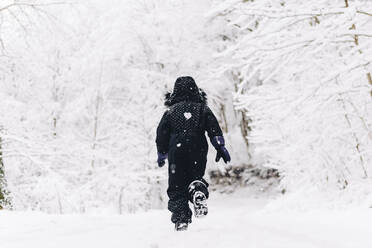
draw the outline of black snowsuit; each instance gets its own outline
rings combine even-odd
[[[188,204],[188,200],[192,201],[192,193],[196,191],[189,191],[189,185],[196,181],[197,190],[201,191],[208,197],[207,183],[203,178],[205,172],[207,159],[208,145],[205,135],[206,130],[210,139],[216,136],[222,136],[222,131],[215,116],[207,105],[206,98],[206,94],[198,88],[194,80],[190,77],[179,77],[175,83],[173,94],[167,94],[165,105],[170,108],[164,114],[157,129],[157,136],[156,140],[158,152],[165,154],[168,153],[168,160],[169,186],[167,192],[169,197],[168,208],[172,213],[172,222],[191,222],[192,213]]]

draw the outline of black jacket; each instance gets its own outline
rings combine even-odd
[[[206,161],[208,146],[205,134],[207,131],[209,138],[222,135],[222,131],[215,116],[207,105],[206,95],[202,90],[198,88],[194,80],[190,77],[179,77],[175,83],[173,93],[166,95],[165,105],[170,108],[164,114],[157,129],[157,134],[156,141],[158,152],[163,153],[169,153],[169,162],[172,162],[172,154],[177,149],[197,157]]]

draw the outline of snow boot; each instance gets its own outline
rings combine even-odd
[[[188,227],[188,223],[186,222],[179,222],[175,223],[175,230],[178,231],[186,231]]]
[[[204,193],[200,191],[196,191],[193,196],[194,214],[196,218],[199,218],[204,217],[208,214],[207,199],[207,198]]]

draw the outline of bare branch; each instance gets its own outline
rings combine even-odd
[[[26,28],[22,22],[20,20],[14,13],[11,9],[7,9],[7,10],[13,17],[22,28],[25,32],[26,33],[27,33],[27,29]]]
[[[366,15],[371,16],[372,16],[372,13],[370,13],[362,11],[357,11],[357,13]]]
[[[60,2],[42,3],[33,3],[19,2],[16,2],[9,4],[1,8],[0,7],[0,12],[6,10],[7,10],[13,7],[18,6],[25,6],[34,7],[49,6],[60,5],[64,5],[68,3],[66,2]]]
[[[368,37],[372,37],[372,34],[361,33],[353,32],[349,32],[351,33],[346,33],[339,35],[342,36],[359,36]]]
[[[367,74],[367,78],[369,83],[372,85],[372,77],[370,72],[368,73]]]
[[[298,13],[295,11],[289,10],[287,14],[282,14],[282,12],[275,11],[271,10],[257,9],[244,9],[244,14],[254,16],[258,16],[265,17],[273,19],[281,19],[297,17],[314,17],[332,15],[337,15],[346,13],[342,10],[336,9],[338,10],[333,11],[323,12],[319,11]]]

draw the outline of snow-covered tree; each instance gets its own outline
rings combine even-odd
[[[231,86],[223,75],[215,75],[210,70],[216,62],[213,56],[219,45],[214,39],[220,26],[206,24],[204,14],[211,4],[209,0],[194,2],[175,1],[167,2],[156,0],[146,1],[92,0],[55,4],[33,2],[28,7],[42,12],[25,25],[13,30],[3,30],[7,38],[7,52],[11,57],[3,58],[7,65],[2,76],[4,103],[0,107],[2,113],[9,113],[0,121],[3,128],[3,151],[4,167],[14,209],[30,209],[61,213],[94,211],[98,209],[121,213],[164,206],[166,170],[157,168],[156,162],[155,129],[165,108],[163,102],[164,93],[171,90],[177,76],[188,75],[195,77],[199,86],[209,92],[209,102],[220,120],[225,131],[236,163],[247,161],[247,152],[240,134],[232,104]],[[24,35],[23,41],[17,39],[18,35]],[[28,21],[25,14],[22,20]]]
[[[1,75],[0,79],[2,91],[11,95],[15,95],[18,93],[12,89],[16,88],[18,84],[16,81],[15,62],[19,54],[15,54],[14,48],[18,45],[27,45],[28,27],[41,19],[43,9],[41,7],[49,4],[45,3],[40,3],[40,1],[24,1],[22,2],[9,0],[0,2],[0,65]],[[2,95],[2,120],[0,124],[0,208],[6,207],[10,207],[11,203],[10,202],[5,173],[4,157],[4,146],[6,146],[7,140],[4,140],[4,134],[7,126],[4,125],[4,120],[7,116],[9,111],[14,111],[14,109],[8,109],[8,95]],[[10,78],[10,82],[5,81]],[[19,53],[22,49],[18,49]]]
[[[372,17],[370,1],[320,1],[312,2],[284,0],[280,1],[242,1],[230,0],[218,5],[209,15],[211,19],[224,20],[231,28],[234,35],[232,40],[220,55],[221,59],[232,60],[220,67],[220,71],[235,75],[238,83],[235,98],[235,107],[247,111],[247,117],[252,119],[252,130],[247,139],[255,146],[255,157],[261,157],[259,162],[265,166],[278,169],[281,173],[283,190],[301,192],[300,188],[309,189],[316,188],[321,191],[328,189],[344,189],[352,192],[365,190],[371,179],[372,143],[371,128],[372,124],[371,77],[372,46],[371,39]],[[354,194],[354,199],[361,194]],[[368,191],[370,197],[372,192]]]

